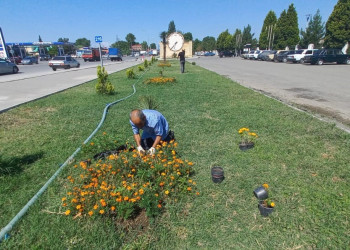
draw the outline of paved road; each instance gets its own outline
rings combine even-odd
[[[59,69],[55,72],[47,66],[47,62],[42,62],[37,65],[19,66],[21,72],[20,74],[0,75],[0,112],[7,110],[10,108],[17,106],[23,103],[43,97],[51,94],[83,83],[97,78],[96,71],[96,67],[100,62],[82,62],[80,69],[72,68],[68,70]],[[141,61],[137,61],[133,58],[130,58],[121,62],[111,62],[109,61],[104,65],[108,73],[113,73],[135,65],[140,63]]]
[[[200,66],[228,77],[244,86],[261,91],[285,102],[302,106],[309,110],[338,119],[339,121],[350,124],[350,66],[331,64],[322,66],[285,63],[278,63],[246,60],[239,58],[200,57],[192,60]]]

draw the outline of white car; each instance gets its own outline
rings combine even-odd
[[[309,49],[302,49],[300,50],[296,50],[294,54],[291,54],[287,56],[287,60],[288,62],[299,63],[297,62],[303,63],[303,60],[306,54],[307,55],[314,54],[312,53],[318,49],[307,50]]]
[[[53,58],[53,59],[49,61],[49,66],[55,71],[59,68],[69,69],[72,67],[80,68],[80,63],[70,56],[57,56]]]

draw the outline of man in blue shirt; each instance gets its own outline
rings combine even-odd
[[[155,149],[161,140],[164,141],[169,141],[174,139],[174,135],[169,129],[168,123],[163,115],[159,112],[155,110],[151,110],[147,109],[143,110],[135,109],[130,114],[130,123],[132,127],[133,132],[135,141],[137,145],[137,149],[139,153],[144,153],[147,149],[152,156],[155,152]],[[140,135],[140,129],[143,130],[142,137]]]

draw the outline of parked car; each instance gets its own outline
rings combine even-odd
[[[207,52],[203,55],[206,56],[214,56],[216,54],[212,52]]]
[[[248,59],[249,57],[249,52],[244,52],[246,53],[242,53],[241,56],[243,59]]]
[[[41,61],[48,61],[52,58],[51,57],[50,55],[42,54],[40,56],[39,54],[40,60]]]
[[[252,50],[248,53],[247,58],[248,59],[252,60],[254,57],[255,50]]]
[[[15,63],[12,62],[8,60],[2,59],[0,57],[0,74],[13,73],[15,74],[18,73],[19,70]]]
[[[266,61],[270,61],[272,60],[274,55],[277,52],[275,51],[265,50],[267,51],[264,51],[258,55],[258,60]],[[270,56],[271,55],[273,56]]]
[[[249,59],[258,60],[258,57],[260,53],[261,53],[263,52],[259,50],[255,50],[253,56],[254,57]]]
[[[49,66],[55,71],[59,68],[69,69],[72,67],[80,68],[80,63],[70,56],[57,56],[53,58],[53,59],[49,61]]]
[[[233,52],[229,51],[221,51],[220,50],[219,55],[220,58],[225,57],[231,57],[235,54]]]
[[[304,63],[304,60],[305,56],[309,56],[319,52],[319,50],[317,49],[311,49],[306,51],[304,56],[300,59],[300,63]]]
[[[340,49],[323,49],[312,55],[308,55],[304,57],[304,63],[308,63],[322,65],[325,63],[335,63],[335,62],[339,64],[350,64],[350,55],[345,54],[344,55]]]
[[[304,57],[305,53],[308,50],[304,49],[300,49],[302,50],[295,50],[294,53],[289,53],[287,56],[287,62],[290,62],[295,63],[300,62],[301,57]]]
[[[22,59],[21,63],[24,65],[30,65],[36,63],[34,64],[38,64],[38,58],[33,56],[29,56],[25,57],[24,59]]]
[[[14,63],[18,65],[19,64],[21,63],[22,59],[21,57],[17,56],[13,57],[10,57],[9,60]]]
[[[285,62],[283,63],[287,62],[287,56],[290,54],[294,53],[294,51],[280,51],[280,52],[275,54],[274,61],[277,62]]]

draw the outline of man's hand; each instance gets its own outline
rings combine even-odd
[[[152,146],[149,150],[149,154],[152,155],[154,155],[156,151],[157,150],[153,147]]]
[[[145,151],[142,146],[138,146],[137,149],[139,154],[141,154],[145,153]]]

